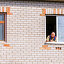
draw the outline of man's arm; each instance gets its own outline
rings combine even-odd
[[[50,36],[49,35],[46,39],[46,42],[50,42],[49,41]]]
[[[57,42],[57,36],[55,39],[55,42]]]

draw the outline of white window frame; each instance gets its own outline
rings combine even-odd
[[[62,16],[62,15],[46,15],[46,16],[56,16],[56,35],[58,37],[58,16]],[[45,42],[45,44],[64,44],[64,42],[58,42],[58,38],[57,38],[57,42]],[[45,35],[45,40],[46,40],[46,35]],[[46,29],[45,29],[45,33],[46,33]],[[46,21],[45,24],[46,24]],[[63,15],[64,16],[64,15]]]

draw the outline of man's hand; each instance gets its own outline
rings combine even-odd
[[[46,42],[49,42],[49,40],[46,40]]]
[[[53,42],[53,40],[50,40],[50,42]]]

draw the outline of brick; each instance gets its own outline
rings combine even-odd
[[[46,49],[44,47],[40,47],[41,50]]]
[[[61,14],[63,14],[63,9],[61,9]]]
[[[10,13],[10,7],[6,7],[6,11],[8,15],[12,15],[12,13]]]
[[[46,50],[51,50],[51,47],[47,47]]]
[[[42,47],[46,48],[47,47],[49,46],[47,45],[42,45]]]
[[[56,50],[61,50],[61,47],[56,47]]]
[[[46,13],[46,9],[42,9],[42,14],[39,15],[41,16],[45,16]]]
[[[40,47],[41,50],[51,50],[51,47],[45,47],[47,48],[43,47]]]
[[[4,44],[4,46],[9,47],[11,45],[7,44]]]
[[[4,7],[2,7],[2,12],[4,12]]]
[[[59,14],[59,9],[57,9],[57,14]]]
[[[54,7],[54,10],[53,14],[56,14],[56,9]]]
[[[9,49],[13,49],[13,47],[12,46],[8,46]]]

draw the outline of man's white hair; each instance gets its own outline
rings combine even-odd
[[[55,36],[55,32],[53,32],[50,34],[54,33]]]

